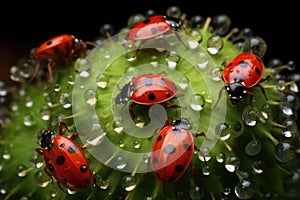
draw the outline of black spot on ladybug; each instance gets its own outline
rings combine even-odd
[[[184,169],[185,168],[181,165],[176,165],[175,170],[178,172],[182,172]]]
[[[152,27],[150,30],[152,32],[150,33],[154,35],[157,34],[157,29]]]
[[[59,165],[63,165],[65,162],[65,157],[61,155],[57,157],[56,160],[56,164]]]
[[[166,83],[164,79],[162,78],[160,79],[160,83],[162,86],[166,86]]]
[[[67,184],[67,180],[64,178],[62,178],[62,183],[66,185]]]
[[[261,70],[259,68],[255,67],[255,69],[254,69],[257,74],[261,74]]]
[[[72,145],[68,147],[68,152],[71,153],[75,153],[77,150],[77,148],[73,145]]]
[[[60,148],[64,148],[65,146],[64,142],[63,144],[62,142],[59,146]]]
[[[150,21],[150,19],[145,19],[143,22],[144,24],[148,24]]]
[[[175,153],[176,149],[173,145],[169,144],[170,145],[166,145],[164,148],[164,152],[168,154],[172,154]]]
[[[49,168],[48,166],[49,171],[53,172],[55,170],[53,165],[51,164],[49,164]]]
[[[185,144],[183,145],[185,150],[190,151],[191,149],[191,145],[187,144]]]
[[[154,93],[150,93],[148,96],[149,101],[154,101],[155,99],[155,94]]]
[[[157,164],[158,162],[158,158],[157,157],[153,157],[153,160],[152,160],[154,164]]]
[[[47,44],[47,46],[51,46],[52,45],[52,41],[48,41]]]
[[[148,87],[152,86],[153,82],[153,79],[149,77],[147,77],[148,78],[145,78],[144,82],[146,87],[147,85]]]
[[[80,172],[83,173],[87,172],[88,168],[86,165],[81,165],[80,168]]]
[[[89,183],[89,179],[88,178],[84,180],[85,183]]]
[[[239,67],[243,68],[247,68],[248,67],[248,63],[244,61],[241,61],[238,63]]]
[[[158,136],[157,141],[161,141],[162,140],[162,136],[160,136],[162,135]]]
[[[168,98],[172,95],[168,92],[166,94],[167,99]]]

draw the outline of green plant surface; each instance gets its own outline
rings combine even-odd
[[[127,49],[122,38],[130,28],[126,27],[115,35],[101,36],[100,45],[87,50],[87,56],[74,59],[67,67],[61,66],[53,66],[53,82],[48,81],[47,67],[41,69],[34,81],[29,82],[22,64],[16,64],[17,71],[12,71],[18,86],[2,85],[0,89],[7,92],[5,96],[10,103],[1,105],[0,151],[2,155],[0,159],[0,199],[133,199],[161,200],[166,199],[298,199],[300,194],[297,188],[299,181],[299,132],[297,128],[299,101],[297,94],[297,84],[292,75],[282,75],[290,65],[284,64],[279,66],[264,60],[265,66],[264,78],[271,76],[269,80],[261,83],[268,98],[266,100],[259,87],[251,88],[254,107],[250,106],[249,95],[245,95],[242,102],[236,107],[232,106],[225,91],[218,105],[214,107],[224,83],[220,77],[224,61],[228,61],[244,51],[249,51],[257,54],[263,59],[266,48],[263,38],[255,36],[244,37],[242,30],[238,36],[229,30],[226,34],[219,34],[223,24],[212,24],[210,16],[203,25],[188,26],[178,31],[185,42],[191,42],[188,50],[172,33],[149,41],[142,46],[135,59],[127,59],[125,54],[134,55],[137,43]],[[35,149],[40,147],[38,143],[39,132],[46,129],[58,131],[58,122],[65,122],[72,132],[64,131],[65,136],[71,136],[75,131],[79,134],[75,141],[83,147],[96,181],[88,188],[76,191],[61,191],[54,178],[50,178],[44,171],[45,162]],[[179,180],[172,184],[163,184],[156,179],[153,171],[149,170],[151,158],[151,151],[157,135],[165,123],[166,116],[169,121],[186,117],[192,122],[192,133],[204,132],[206,136],[194,137],[194,144],[200,151],[195,150],[191,163],[196,173],[190,167]],[[151,109],[147,106],[137,105],[132,109],[133,115],[128,111],[132,101],[124,105],[115,105],[115,100],[122,87],[134,76],[148,73],[161,73],[174,81],[178,89],[178,97],[168,102],[169,105],[181,105],[174,108],[160,105]],[[209,52],[209,41],[212,36],[219,36],[221,45],[212,46],[220,49],[214,54]],[[150,111],[163,108],[159,116]],[[250,42],[257,39],[261,42],[256,46]],[[33,63],[32,70],[36,63],[31,58],[26,62]],[[185,24],[190,24],[193,19],[185,19]],[[193,103],[195,93],[199,99]],[[192,103],[199,108],[193,110]],[[153,127],[154,122],[160,126]]]

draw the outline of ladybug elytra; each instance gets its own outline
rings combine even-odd
[[[75,133],[69,138],[63,135],[62,125],[67,128],[66,123],[60,122],[58,128],[59,126],[59,135],[56,135],[55,131],[51,130],[44,130],[40,132],[39,139],[39,145],[43,148],[37,148],[36,152],[43,156],[46,165],[44,168],[45,172],[51,177],[54,177],[58,184],[59,188],[63,191],[67,189],[74,191],[90,187],[91,179],[94,177],[90,169],[87,158],[85,156],[82,149],[74,140],[77,137],[78,133]]]
[[[214,107],[218,104],[222,94],[222,90],[226,90],[228,94],[230,101],[234,106],[240,103],[244,95],[248,93],[250,96],[250,104],[252,107],[252,99],[253,97],[251,89],[253,87],[259,87],[262,91],[262,92],[266,99],[267,99],[264,89],[260,84],[262,82],[269,79],[270,75],[263,79],[264,67],[265,67],[263,61],[256,54],[248,52],[243,52],[234,58],[228,63],[224,62],[223,65],[224,66],[222,79],[227,85],[223,87],[220,91],[218,100]]]

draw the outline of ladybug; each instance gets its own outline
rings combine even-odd
[[[51,66],[67,66],[71,60],[79,57],[83,54],[85,57],[86,53],[86,45],[89,44],[93,46],[97,46],[91,42],[84,42],[76,38],[72,35],[67,34],[63,34],[52,38],[46,41],[37,47],[33,55],[33,59],[39,60],[36,66],[30,81],[35,77],[39,69],[41,64],[47,64],[48,70],[50,77],[51,82],[52,80],[52,71]]]
[[[177,31],[179,28],[183,27],[183,20],[174,17],[162,15],[155,15],[141,21],[136,24],[130,29],[125,37],[125,40],[132,41],[140,41],[139,45],[137,48],[135,55],[136,56],[141,46],[142,45],[147,42],[147,40],[155,38],[161,35],[166,34],[174,33],[179,40],[186,46],[184,42],[182,40]]]
[[[189,166],[192,166],[191,162],[194,151],[194,149],[199,150],[194,144],[194,137],[204,136],[204,133],[199,133],[193,134],[189,131],[192,129],[192,126],[188,119],[182,118],[178,120],[173,120],[171,124],[164,127],[157,136],[152,147],[151,162],[153,169],[155,175],[159,181],[165,184],[170,184],[176,182],[185,172]],[[195,182],[195,176],[194,179]]]
[[[133,78],[130,82],[125,85],[117,96],[115,100],[115,105],[122,104],[126,104],[130,100],[137,104],[147,105],[151,105],[165,102],[176,97],[178,89],[174,82],[166,77],[159,74],[143,74]]]
[[[55,131],[51,130],[44,130],[40,132],[39,139],[39,145],[43,148],[36,148],[36,152],[43,156],[46,165],[44,169],[49,176],[55,178],[59,187],[63,192],[66,188],[72,191],[75,191],[89,187],[92,179],[93,175],[90,169],[87,159],[84,154],[82,148],[74,140],[78,135],[77,131],[69,138],[63,135],[62,125],[63,126],[67,127],[66,123],[60,122],[58,126],[59,128],[59,135],[56,135]]]
[[[263,88],[260,84],[262,82],[269,79],[270,77],[262,78],[264,71],[264,64],[262,60],[256,54],[248,52],[244,52],[233,58],[229,63],[223,62],[224,68],[222,78],[227,85],[223,87],[220,91],[218,100],[214,107],[218,104],[222,94],[222,90],[226,90],[229,96],[231,103],[235,106],[239,104],[242,100],[243,97],[247,92],[250,96],[250,103],[252,107],[252,94],[251,87],[259,87],[262,91],[262,92],[267,100],[267,97]]]

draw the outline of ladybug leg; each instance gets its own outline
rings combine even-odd
[[[50,82],[54,81],[53,80],[52,65],[51,67],[52,63],[53,62],[48,62],[48,65],[47,65],[50,78]]]
[[[68,127],[66,123],[64,122],[59,122],[59,126],[58,124],[59,130],[59,135],[63,135],[63,131],[62,128],[64,127],[68,132],[72,132]],[[72,140],[73,140],[78,136],[78,132],[76,132],[69,138]]]
[[[28,81],[30,82],[34,79],[38,72],[41,64],[39,63],[41,62],[38,62],[35,68],[30,80]]]
[[[173,31],[173,32],[180,42],[188,49],[189,49],[189,46],[186,44],[184,42],[181,37],[177,31]]]
[[[226,86],[225,86],[220,89],[217,101],[213,108],[217,108],[216,107],[220,100],[221,99],[223,90],[226,90]]]

